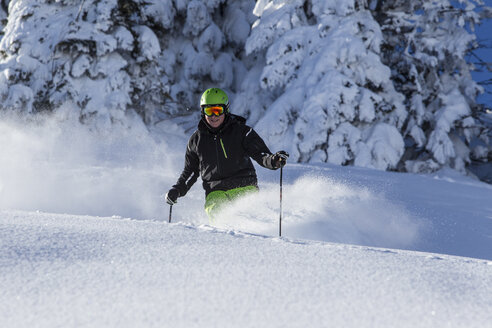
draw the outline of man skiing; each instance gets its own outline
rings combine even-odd
[[[187,145],[184,168],[177,182],[168,192],[165,197],[167,204],[174,205],[179,197],[185,196],[200,174],[202,179],[206,195],[205,210],[212,222],[222,207],[241,196],[258,190],[257,178],[255,169],[250,158],[254,159],[259,165],[274,170],[284,166],[289,155],[285,150],[272,154],[260,136],[250,127],[245,124],[245,118],[229,113],[229,101],[227,95],[223,90],[216,88],[210,88],[205,91],[200,99],[201,117],[197,129],[190,138]]]

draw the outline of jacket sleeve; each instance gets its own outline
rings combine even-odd
[[[186,152],[185,157],[185,163],[184,168],[181,174],[176,183],[173,187],[179,191],[180,197],[185,196],[188,191],[192,186],[196,182],[199,175],[199,159],[197,154],[193,146],[192,138],[191,137],[188,143]]]
[[[273,164],[273,156],[271,152],[261,137],[257,133],[253,128],[247,127],[243,141],[243,146],[249,156],[255,160],[258,164],[266,168],[274,170],[276,169]]]

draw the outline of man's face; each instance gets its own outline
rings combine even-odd
[[[223,114],[219,116],[214,115],[212,116],[205,116],[205,119],[208,124],[213,128],[217,128],[223,123],[225,118],[225,114]]]

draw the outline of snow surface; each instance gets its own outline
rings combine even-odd
[[[169,208],[160,197],[176,180],[182,168],[185,146],[189,133],[173,122],[162,122],[150,136],[138,119],[131,127],[113,125],[110,130],[88,132],[87,127],[74,123],[68,110],[64,115],[42,120],[12,118],[2,115],[0,126],[0,327],[163,327],[255,326],[278,327],[327,327],[488,327],[492,317],[492,187],[452,171],[442,171],[432,175],[401,174],[368,169],[327,164],[312,165],[288,164],[284,169],[283,238],[278,237],[279,197],[278,172],[258,167],[261,192],[239,201],[219,218],[216,226],[210,226],[203,210],[204,194],[199,182],[173,208],[173,223],[167,223]]]
[[[214,229],[208,226],[194,226],[153,221],[138,221],[126,219],[47,214],[32,212],[2,211],[0,225],[1,242],[0,273],[0,322],[3,327],[201,327],[225,326],[230,327],[327,327],[486,327],[492,318],[492,262],[430,254],[327,243],[283,239]]]

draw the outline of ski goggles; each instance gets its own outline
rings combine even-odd
[[[203,113],[207,116],[214,116],[212,115],[219,116],[225,113],[225,107],[221,105],[215,105],[211,106],[203,107]]]

